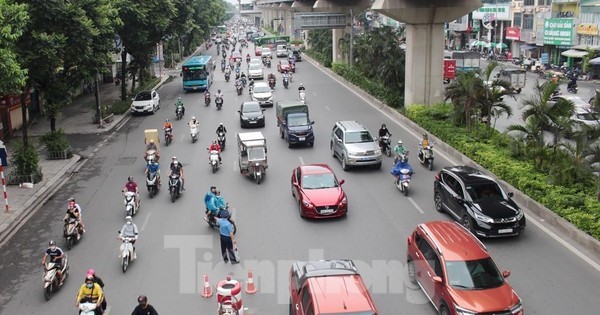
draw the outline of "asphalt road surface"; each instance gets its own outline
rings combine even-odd
[[[274,109],[266,109],[267,127],[258,129],[268,138],[269,168],[264,182],[259,185],[240,175],[236,165],[235,134],[241,131],[237,110],[241,102],[249,99],[247,89],[242,97],[235,94],[233,83],[225,83],[219,68],[215,72],[216,82],[210,90],[222,89],[225,94],[223,110],[204,106],[202,93],[183,93],[179,78],[161,88],[162,108],[153,116],[134,117],[113,135],[97,138],[73,137],[74,146],[87,153],[95,151],[77,175],[22,228],[2,250],[0,261],[0,313],[5,314],[76,314],[75,297],[87,269],[93,267],[107,285],[105,289],[111,314],[129,314],[136,304],[136,296],[144,293],[161,314],[216,314],[216,297],[206,300],[201,297],[203,275],[208,274],[212,286],[229,274],[235,279],[245,280],[248,269],[252,269],[259,292],[242,298],[248,314],[288,314],[288,274],[291,263],[296,260],[350,258],[356,262],[381,314],[434,314],[435,310],[422,293],[408,282],[405,267],[406,238],[421,221],[450,220],[449,216],[437,213],[433,206],[432,186],[435,169],[454,164],[438,152],[433,173],[416,163],[418,135],[409,133],[394,121],[308,62],[297,63],[297,72],[289,90],[284,90],[280,79],[274,93],[278,100],[297,98],[297,85],[302,82],[307,87],[307,99],[316,134],[315,148],[290,148],[278,137]],[[530,215],[527,232],[518,238],[484,240],[501,270],[511,269],[509,281],[522,299],[527,314],[597,314],[597,296],[600,273],[596,265],[587,262],[539,228]],[[382,122],[391,128],[393,143],[401,138],[413,153],[411,160],[416,171],[409,197],[402,196],[392,183],[392,160],[386,157],[382,170],[360,169],[345,172],[329,152],[329,138],[334,122],[340,120],[359,120],[375,134]],[[295,165],[327,162],[345,182],[344,186],[349,198],[349,212],[346,218],[318,222],[301,219],[295,202],[290,193],[290,175]],[[164,185],[169,157],[176,155],[185,166],[186,190],[180,199],[172,204],[164,188],[151,200],[144,188],[143,129],[160,128],[166,117],[174,120],[174,101],[181,95],[186,106],[185,120],[174,122],[174,142],[170,147],[161,146]],[[69,251],[70,275],[63,288],[48,302],[43,299],[41,258],[49,239],[56,239],[64,249],[61,220],[68,196],[75,196],[83,208],[87,232],[82,241]],[[223,264],[220,258],[218,232],[210,229],[202,218],[204,213],[203,196],[211,185],[216,185],[234,209],[238,227],[237,239],[242,263],[234,266]],[[141,231],[137,258],[125,275],[121,271],[118,256],[117,232],[124,223],[124,205],[120,190],[130,174],[142,185],[141,210],[134,219]],[[221,169],[213,175],[208,164],[207,148],[220,121],[226,124],[229,131]],[[198,143],[192,144],[187,123],[193,114],[201,121],[201,134]]]

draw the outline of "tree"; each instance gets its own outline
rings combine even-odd
[[[511,86],[510,82],[496,78],[491,81],[493,73],[499,65],[497,61],[490,61],[482,74],[486,84],[490,88],[484,89],[482,97],[479,99],[480,113],[486,123],[488,132],[492,130],[491,119],[492,117],[494,120],[494,130],[497,119],[503,114],[505,114],[509,117],[512,116],[512,108],[504,102],[504,97],[508,97],[515,98],[511,91]]]
[[[481,97],[485,95],[487,88],[477,72],[471,71],[459,73],[456,79],[449,84],[445,92],[446,100],[451,100],[455,110],[455,124],[465,124],[468,130],[472,130],[472,120],[473,110],[479,101]]]
[[[6,0],[0,0],[0,29],[0,56],[3,56],[0,60],[0,89],[0,95],[13,94],[22,92],[26,82],[27,76],[27,69],[22,68],[18,60],[16,52],[15,43],[22,35],[28,22],[29,18],[26,5],[13,3],[9,4]]]

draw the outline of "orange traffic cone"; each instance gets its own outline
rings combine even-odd
[[[212,297],[213,293],[212,288],[209,282],[208,276],[205,273],[204,278],[204,286],[203,293],[201,294],[203,298],[208,298]]]
[[[251,270],[249,270],[248,273],[248,277],[245,293],[249,294],[253,294],[257,292],[257,290],[253,281],[253,275]]]

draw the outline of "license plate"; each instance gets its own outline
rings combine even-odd
[[[307,139],[304,137],[299,137],[299,139],[298,137],[299,141],[304,141]]]
[[[248,123],[252,124],[256,124],[258,122],[256,121],[251,121]]]
[[[365,161],[370,160],[370,158],[360,158],[361,161]]]
[[[321,214],[329,214],[334,212],[334,210],[332,209],[325,209],[321,211]]]
[[[498,233],[502,234],[511,233],[513,232],[513,229],[511,228],[507,228],[509,229],[500,229],[499,228]]]

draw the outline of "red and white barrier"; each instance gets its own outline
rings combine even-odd
[[[7,192],[6,187],[6,182],[5,178],[2,164],[0,164],[0,174],[2,182],[3,193],[5,202],[5,213],[6,213],[10,212],[9,207]]]

